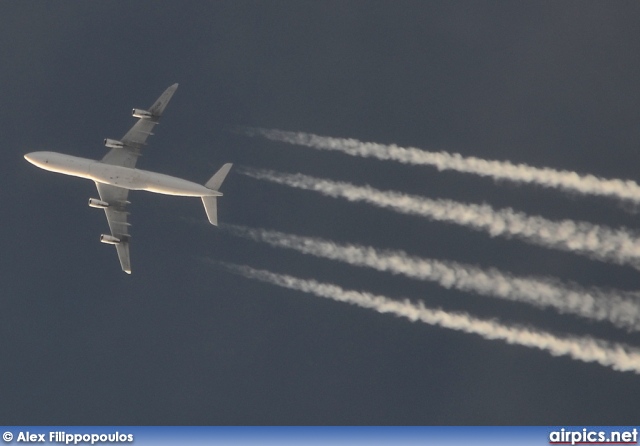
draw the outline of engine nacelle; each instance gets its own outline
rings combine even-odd
[[[135,109],[135,107],[132,111],[132,115],[135,117],[140,118],[150,118],[153,116],[152,113],[149,112],[145,110],[139,109]]]
[[[124,146],[124,144],[120,141],[107,138],[105,139],[104,140],[104,145],[109,148],[123,148]]]
[[[109,207],[109,203],[106,202],[98,199],[93,198],[89,198],[88,204],[90,207],[103,209]]]
[[[103,243],[115,245],[120,243],[122,241],[118,238],[110,235],[104,234],[103,233],[100,237],[100,241]]]

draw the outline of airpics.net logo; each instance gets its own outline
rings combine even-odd
[[[563,428],[558,431],[552,431],[549,435],[549,444],[568,444],[572,445],[591,444],[601,444],[606,445],[610,444],[625,445],[634,445],[638,443],[638,430],[635,428],[631,430],[623,431],[603,431],[591,430],[584,428],[581,430],[568,430]]]

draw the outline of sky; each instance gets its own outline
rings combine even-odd
[[[612,325],[434,283],[285,249],[237,236],[225,224],[407,253],[414,257],[499,270],[511,276],[546,278],[569,286],[632,293],[640,288],[640,276],[634,267],[474,229],[245,176],[242,168],[304,175],[430,199],[505,208],[554,221],[575,220],[636,233],[639,207],[613,198],[584,195],[457,172],[324,151],[246,134],[245,128],[277,129],[436,151],[636,181],[640,162],[640,6],[637,2],[551,1],[169,1],[107,2],[0,1],[0,135],[0,194],[2,205],[0,310],[0,418],[5,424],[192,425],[372,425],[631,424],[638,421],[640,377],[637,373],[423,323],[252,279],[220,267],[220,262],[241,265],[439,309],[563,336],[588,337],[640,349],[640,334]],[[169,84],[180,84],[136,167],[204,183],[225,162],[234,162],[218,204],[220,228],[209,226],[200,200],[132,191],[130,198],[132,276],[122,273],[114,248],[99,243],[99,234],[109,231],[103,213],[86,205],[98,193],[90,181],[45,172],[24,161],[23,154],[44,149],[98,160],[106,153],[103,138],[120,139],[135,121],[130,109],[149,107]]]

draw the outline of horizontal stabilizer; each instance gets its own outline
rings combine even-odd
[[[233,163],[227,163],[222,166],[211,178],[206,184],[205,182],[205,187],[213,190],[218,191],[231,168]]]
[[[203,196],[201,198],[208,218],[211,224],[217,226],[218,223],[217,218],[217,196]]]

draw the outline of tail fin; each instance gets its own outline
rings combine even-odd
[[[222,166],[211,178],[204,186],[215,191],[218,191],[232,166],[231,162]],[[217,196],[202,196],[201,198],[208,218],[211,224],[217,226],[218,223],[217,218]]]
[[[227,163],[222,166],[211,178],[206,184],[205,182],[205,187],[217,191],[220,187],[226,177],[232,166],[232,163]]]

